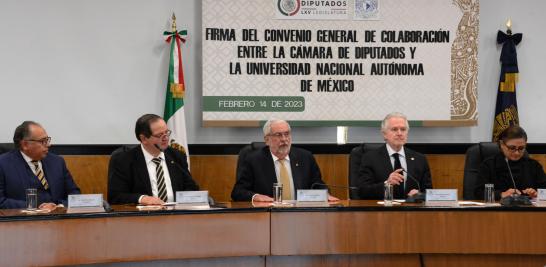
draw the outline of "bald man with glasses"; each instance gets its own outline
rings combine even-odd
[[[0,208],[7,209],[17,209],[26,207],[26,189],[37,188],[39,209],[54,210],[58,204],[67,205],[67,199],[69,194],[79,194],[80,190],[73,180],[71,175],[67,168],[63,158],[49,152],[51,139],[41,125],[32,121],[25,121],[16,128],[13,139],[16,149],[13,150],[0,156]]]

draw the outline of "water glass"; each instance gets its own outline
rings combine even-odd
[[[282,183],[274,183],[273,186],[273,194],[274,204],[278,204],[282,203],[282,199],[283,187]]]
[[[495,202],[495,197],[494,184],[485,184],[484,199],[485,204],[494,204]]]
[[[37,210],[37,189],[35,188],[28,188],[30,189],[26,189],[26,196],[27,210]]]
[[[393,185],[389,183],[384,183],[384,205],[387,206],[392,206],[393,204],[394,195],[393,194]]]

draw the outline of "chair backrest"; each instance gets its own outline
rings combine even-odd
[[[364,143],[359,145],[351,150],[349,158],[349,186],[356,187],[357,185],[358,174],[362,159],[362,155],[367,152],[372,150],[379,149],[380,147],[385,145],[385,143]],[[349,195],[350,199],[359,199],[358,191],[349,189]]]
[[[252,151],[256,150],[261,149],[266,146],[265,142],[253,142],[250,144],[245,146],[239,151],[237,164],[236,169],[236,179],[238,179],[241,166],[245,159],[248,154]]]
[[[114,150],[111,154],[108,167],[108,180],[109,182],[113,171],[112,165],[112,160],[114,157],[122,152],[125,152],[135,147],[137,145],[124,145]]]
[[[2,154],[10,151],[14,149],[15,147],[13,143],[0,143],[0,154]]]
[[[477,185],[477,181],[479,172],[479,168],[482,162],[486,159],[500,152],[500,150],[497,143],[493,142],[482,142],[468,148],[466,153],[465,162],[463,182],[463,200],[475,200],[482,199],[484,196],[476,196],[474,191]]]

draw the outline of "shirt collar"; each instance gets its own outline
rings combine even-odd
[[[401,151],[396,152],[387,142],[386,145],[387,151],[389,156],[391,156],[395,153],[398,153],[400,156],[405,158],[405,150],[403,146],[400,150]]]
[[[143,146],[141,143],[141,149],[143,153],[146,164],[150,163],[154,158]],[[165,159],[164,154],[165,153],[161,152],[160,153],[158,156],[159,159],[160,157],[163,161]]]
[[[27,163],[31,163],[33,160],[23,152],[21,150],[20,152],[22,155],[24,159]]]
[[[275,162],[279,160],[279,158],[272,153],[270,152],[274,161]],[[290,162],[290,159],[288,154],[285,158],[286,161]]]

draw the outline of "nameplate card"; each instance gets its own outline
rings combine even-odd
[[[105,212],[103,205],[103,198],[102,194],[80,194],[76,195],[68,195],[68,204],[67,213],[86,213],[101,212]]]
[[[328,190],[326,189],[312,189],[310,190],[297,190],[297,200],[296,205],[297,207],[316,206],[325,207],[329,205],[328,202]]]
[[[208,191],[176,191],[176,209],[183,209],[191,207],[209,208],[208,195]]]
[[[545,207],[546,207],[546,189],[537,189],[537,193],[536,206]]]
[[[425,205],[428,206],[458,206],[458,198],[457,189],[427,189],[426,192],[426,200]]]

